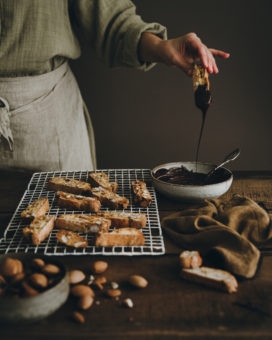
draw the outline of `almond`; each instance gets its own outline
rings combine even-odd
[[[94,291],[89,286],[80,284],[82,285],[76,285],[72,287],[70,291],[73,296],[77,297],[81,297],[86,295],[90,295],[90,296],[94,297]]]
[[[124,300],[123,303],[127,308],[133,308],[133,304],[134,305],[132,300],[129,298],[128,298]]]
[[[37,288],[46,288],[48,285],[48,281],[47,277],[43,274],[39,273],[34,273],[29,277],[29,281],[31,284],[32,285]]]
[[[108,267],[108,263],[104,261],[95,261],[92,266],[92,269],[93,273],[98,274],[100,274],[106,271]]]
[[[33,259],[31,264],[34,269],[38,269],[38,270],[42,269],[45,265],[45,263],[43,259],[39,258],[35,258]]]
[[[3,296],[5,292],[6,291],[2,288],[0,288],[0,296]]]
[[[107,280],[105,276],[100,276],[98,277],[94,280],[93,284],[99,288],[101,290],[103,290],[104,289],[103,284],[104,284],[108,281]]]
[[[69,283],[72,284],[76,284],[82,282],[86,277],[86,275],[80,270],[71,270],[71,272],[70,270],[68,274],[69,276]]]
[[[87,295],[81,296],[78,302],[78,308],[83,309],[81,310],[86,310],[90,308],[92,305],[94,301],[94,300],[93,296],[92,296],[88,294]]]
[[[25,296],[34,296],[38,294],[38,291],[33,288],[25,281],[23,281],[21,286],[22,286],[24,293]]]
[[[143,277],[139,275],[131,275],[128,280],[130,284],[138,288],[144,288],[148,285],[148,281]]]
[[[6,258],[2,264],[1,269],[1,273],[3,276],[8,278],[13,276],[17,274],[19,268],[18,264],[15,259],[11,258]]]
[[[85,322],[85,318],[80,312],[76,311],[74,311],[73,314],[73,319],[78,323],[84,324],[83,323]]]
[[[108,289],[106,292],[106,294],[110,297],[118,297],[122,294],[121,290],[117,289]]]
[[[119,284],[116,282],[111,282],[111,285],[112,289],[118,289],[119,288]]]
[[[0,275],[0,287],[2,287],[6,285],[6,281],[4,277],[5,276]]]
[[[22,273],[23,271],[23,265],[21,261],[17,259],[14,259],[16,263],[17,267],[17,273]]]
[[[56,275],[60,272],[60,268],[57,266],[53,264],[47,264],[43,267],[42,268],[42,272],[47,275],[52,276]]]
[[[25,273],[21,272],[22,273],[17,273],[16,275],[12,277],[11,282],[12,284],[17,283],[18,283],[24,279],[25,275]]]

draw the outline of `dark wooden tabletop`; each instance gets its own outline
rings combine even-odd
[[[165,238],[166,252],[164,256],[123,257],[119,256],[73,256],[62,257],[61,260],[68,268],[85,270],[89,274],[91,265],[94,260],[102,259],[108,262],[109,268],[106,273],[107,280],[119,282],[122,295],[119,301],[105,297],[101,292],[97,292],[94,305],[88,310],[83,312],[87,321],[82,325],[74,322],[71,317],[72,313],[75,308],[75,303],[71,298],[55,313],[46,319],[33,324],[12,326],[0,325],[0,340],[17,339],[91,339],[170,339],[174,338],[191,339],[272,339],[272,311],[271,307],[272,295],[272,248],[268,245],[262,248],[262,261],[256,276],[250,280],[239,280],[238,292],[234,294],[229,294],[185,281],[179,277],[178,255],[181,250]],[[235,179],[227,196],[237,193],[248,196],[257,201],[271,213],[272,209],[272,172],[243,172],[235,173]],[[1,237],[23,193],[32,174],[0,171],[0,235]],[[158,197],[160,217],[165,216],[182,208],[181,204]],[[147,278],[149,284],[146,289],[139,290],[133,289],[126,283],[127,277],[132,274],[140,274]],[[134,306],[131,310],[121,305],[121,300],[128,297],[134,301]]]

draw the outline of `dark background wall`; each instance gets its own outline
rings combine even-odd
[[[231,53],[229,61],[217,60],[220,71],[218,75],[209,77],[214,98],[207,119],[199,159],[203,161],[219,162],[225,154],[237,147],[241,148],[240,158],[232,165],[232,169],[249,170],[272,170],[271,138],[272,122],[272,94],[271,89],[272,73],[271,5],[269,0],[250,1],[240,0],[197,0],[193,1],[173,0],[135,0],[137,11],[146,22],[156,21],[168,27],[168,37],[172,38],[192,31],[197,33],[208,46],[222,49]],[[91,113],[96,135],[98,168],[151,168],[158,164],[170,161],[194,160],[201,121],[201,113],[194,105],[191,79],[180,70],[158,65],[149,72],[143,72],[130,69],[110,69],[97,60],[90,49],[84,46],[82,58],[72,63],[72,67],[78,79],[84,98]]]

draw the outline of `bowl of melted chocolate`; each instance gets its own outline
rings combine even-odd
[[[226,193],[232,184],[233,176],[230,170],[222,167],[215,171],[211,176],[207,176],[209,172],[215,168],[215,164],[200,162],[173,162],[160,165],[154,168],[151,174],[153,183],[157,191],[169,198],[181,201],[197,201],[208,198],[216,198]]]

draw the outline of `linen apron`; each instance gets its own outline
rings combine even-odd
[[[89,114],[83,101],[75,78],[67,62],[66,62],[55,70],[41,75],[9,78],[0,78],[0,169],[27,169],[37,171],[72,170],[90,170],[95,169],[96,165],[94,134]]]

